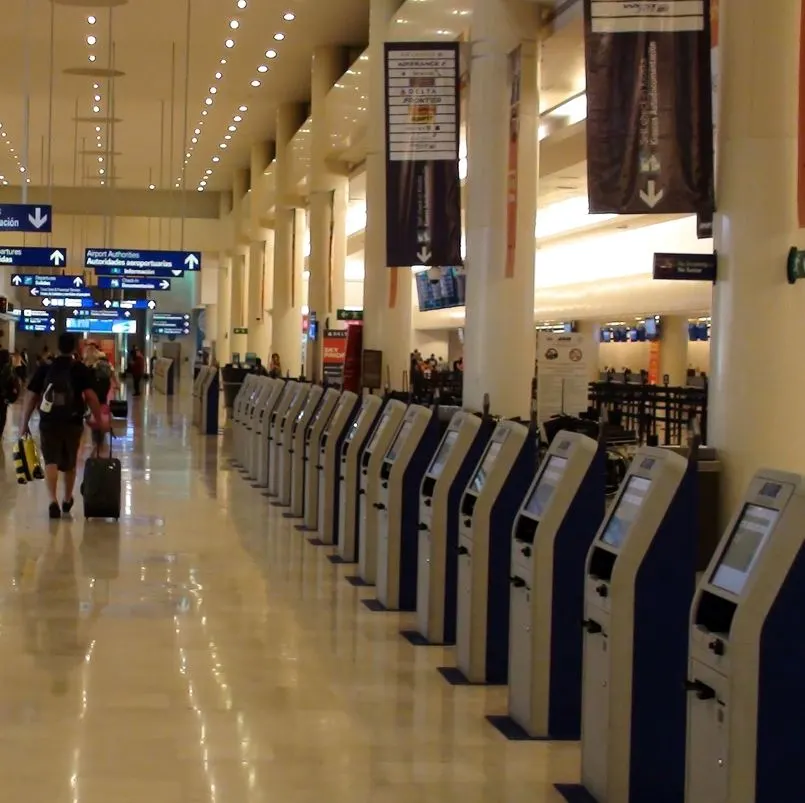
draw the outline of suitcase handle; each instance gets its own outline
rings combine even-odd
[[[112,459],[113,457],[113,444],[115,436],[112,430],[110,428],[109,432],[110,440],[109,439],[110,447],[110,451],[109,458]],[[101,443],[96,444],[94,455],[96,458],[100,458],[100,449],[104,441],[99,442]]]

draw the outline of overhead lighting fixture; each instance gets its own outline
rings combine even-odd
[[[155,190],[155,186],[154,184],[150,184],[149,186],[149,190]]]
[[[96,61],[96,57],[94,54],[90,54],[88,57],[88,59],[89,61],[94,63]]]
[[[93,83],[93,89],[98,90],[99,88],[99,84],[97,83]]]
[[[195,130],[194,128],[194,133],[197,137],[201,133],[200,128],[196,128]]]
[[[232,137],[231,134],[228,134],[223,138],[227,141],[231,141]]]
[[[226,65],[227,64],[227,60],[225,58],[221,58],[219,63],[222,65]]]
[[[212,162],[217,163],[220,161],[220,157],[216,156],[213,156],[212,158]]]
[[[270,59],[273,59],[277,57],[277,51],[273,50],[274,49],[270,49],[265,52],[265,56]]]
[[[203,192],[204,190],[204,188],[200,186],[197,189],[198,192]]]
[[[24,174],[26,172],[26,168],[24,166],[20,166],[19,171]]]
[[[220,72],[216,72],[215,74],[215,78],[216,80],[220,80],[222,77],[222,73]]]
[[[241,122],[243,118],[239,115],[235,115],[233,118],[234,122]]]
[[[234,30],[238,29],[240,24],[238,20],[236,19],[232,19],[229,23],[229,27],[233,30]]]
[[[208,168],[205,172],[207,176],[212,175],[213,171],[213,170]]]
[[[242,105],[238,107],[240,112],[244,112],[248,111],[248,107],[246,105]]]
[[[104,161],[104,157],[103,156],[99,156],[98,158],[98,162],[101,163]]]
[[[231,132],[235,132],[237,129],[238,128],[234,125],[230,125],[227,129]]]
[[[96,132],[100,132],[101,131],[101,127],[100,126],[96,126],[95,129]]]
[[[228,146],[226,142],[223,142],[219,144],[219,148],[222,149],[226,149]]]
[[[205,103],[207,106],[211,106],[213,104],[213,100],[211,97],[207,97],[206,99],[205,97]]]
[[[266,65],[260,64],[262,65],[258,66],[257,71],[260,73],[265,73],[268,71],[268,67]]]
[[[105,173],[105,169],[104,168],[100,168],[99,170],[99,174],[102,175],[106,174]]]
[[[101,101],[101,97],[100,95],[96,95],[95,94],[94,99],[96,102],[100,102]]]
[[[286,21],[293,21],[295,18],[295,14],[292,12],[287,12],[283,15],[283,19]]]
[[[100,111],[100,107],[96,105],[92,107],[93,112],[95,113],[99,113]]]
[[[276,33],[275,33],[273,38],[277,41],[283,41],[285,37],[284,33],[278,32]]]
[[[247,6],[247,0],[238,0],[237,5],[238,9],[245,9]]]
[[[190,139],[193,144],[195,144],[199,141],[198,140],[196,137],[194,137]]]
[[[235,42],[234,40],[230,38],[225,41],[225,46],[230,49],[234,47],[235,46]]]
[[[87,21],[89,25],[94,25],[97,21],[95,16],[91,15],[87,17]]]
[[[211,86],[209,90],[211,94],[216,94],[218,90],[217,89],[215,86]]]
[[[250,83],[252,87],[258,87],[262,84],[261,83],[259,80],[255,79],[250,82]]]
[[[97,43],[97,39],[94,35],[90,35],[86,37],[87,44],[91,46],[96,44]]]
[[[202,116],[207,116],[208,113],[206,109],[202,111]]]

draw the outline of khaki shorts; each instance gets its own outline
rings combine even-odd
[[[40,435],[42,458],[45,465],[57,465],[59,472],[69,472],[76,468],[78,454],[83,433],[83,423],[40,423]]]

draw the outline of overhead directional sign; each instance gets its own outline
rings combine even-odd
[[[18,324],[22,332],[46,333],[56,331],[56,320],[51,312],[46,310],[30,309],[23,309]]]
[[[184,313],[154,313],[152,320],[151,332],[156,335],[177,336],[189,335],[191,331],[191,318],[190,314]]]
[[[130,318],[132,314],[130,310],[110,309],[75,309],[71,312],[73,317],[86,317],[98,319],[111,319]]]
[[[46,287],[32,286],[29,289],[29,294],[34,297],[43,297],[47,296],[54,297],[65,297],[67,296],[81,298],[91,298],[92,294],[90,290],[82,286],[78,288],[71,283],[67,286],[44,286]]]
[[[98,287],[102,289],[125,290],[166,291],[171,290],[171,281],[168,279],[158,279],[136,278],[114,277],[100,276],[98,279]]]
[[[200,271],[201,263],[201,252],[186,251],[123,250],[118,249],[85,249],[85,267],[96,269],[97,273],[115,268],[124,269],[162,269],[192,271]]]
[[[112,300],[107,299],[101,302],[97,302],[105,309],[119,309],[123,310],[142,309],[154,310],[157,306],[157,302],[151,299],[134,299]]]
[[[164,278],[168,279],[177,278],[182,278],[184,275],[184,269],[161,268],[109,268],[101,266],[96,266],[94,270],[97,276],[108,276],[150,278]]]
[[[653,278],[659,280],[706,281],[715,282],[717,269],[717,254],[654,253]]]
[[[85,287],[85,282],[83,278],[79,276],[44,275],[39,274],[12,274],[10,281],[11,285],[15,287],[20,287],[37,288],[41,291],[52,289],[71,289],[69,288],[81,289]]]
[[[61,267],[67,262],[67,252],[66,248],[38,247],[13,247],[5,246],[0,248],[0,265],[11,267]]]
[[[0,231],[25,232],[35,232],[48,233],[52,231],[52,207],[48,205],[4,204],[0,207]]]
[[[49,295],[42,298],[42,303],[45,308],[62,307],[66,308],[87,307],[92,307],[97,303],[90,297],[75,295],[51,296]]]

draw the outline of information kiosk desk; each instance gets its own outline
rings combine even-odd
[[[300,389],[299,382],[288,380],[278,403],[272,412],[269,424],[269,472],[266,496],[277,496],[279,492],[280,478],[282,467],[281,461],[282,441],[282,424],[291,405],[296,401]]]
[[[285,381],[281,379],[268,379],[270,390],[264,397],[256,426],[257,444],[257,478],[254,487],[267,488],[269,483],[271,435],[272,431],[273,414],[285,390]]]
[[[289,506],[291,501],[293,447],[294,433],[294,424],[304,409],[311,389],[311,385],[300,382],[293,399],[286,412],[282,417],[279,424],[279,473],[277,493],[278,497],[277,506]]]
[[[416,607],[418,528],[418,492],[426,469],[441,438],[442,428],[436,411],[417,405],[410,405],[407,410],[402,424],[386,453],[380,469],[380,488],[375,506],[377,510],[377,599],[384,609],[414,611]]]
[[[419,535],[417,585],[417,632],[424,644],[455,644],[458,555],[459,510],[462,496],[480,459],[495,426],[493,420],[463,411],[455,414],[427,470],[421,486],[419,501]]]
[[[340,391],[330,388],[324,392],[323,399],[313,415],[306,432],[305,459],[306,468],[305,473],[304,523],[298,528],[306,531],[315,532],[318,528],[319,504],[319,489],[321,477],[321,472],[318,468],[320,462],[321,444],[323,437],[340,397]]]
[[[304,512],[304,493],[307,463],[306,458],[306,449],[308,426],[321,402],[324,390],[321,386],[313,385],[310,389],[305,404],[292,423],[290,458],[291,466],[291,488],[289,517],[298,518],[302,517]]]
[[[805,596],[805,494],[802,477],[764,469],[755,475],[699,586],[691,609],[688,677],[686,803],[772,803],[805,800],[805,764],[802,753],[802,730],[805,717],[802,688],[805,675],[805,640],[801,636]]]
[[[392,440],[401,426],[407,407],[405,403],[396,399],[391,399],[386,403],[380,419],[360,459],[361,467],[358,496],[358,527],[357,546],[359,569],[359,576],[366,585],[375,585],[377,570],[377,512],[374,506],[379,500],[381,466]]]
[[[378,415],[384,404],[383,397],[371,395],[366,397],[360,413],[343,442],[340,461],[338,531],[336,542],[338,546],[338,553],[344,562],[352,563],[356,561],[358,489],[359,485],[359,457],[376,423]]]
[[[582,784],[601,803],[677,803],[684,798],[684,762],[688,620],[694,590],[698,539],[698,513],[696,505],[697,464],[667,450],[645,447],[638,450],[588,554],[585,576],[584,636],[582,703]]]

